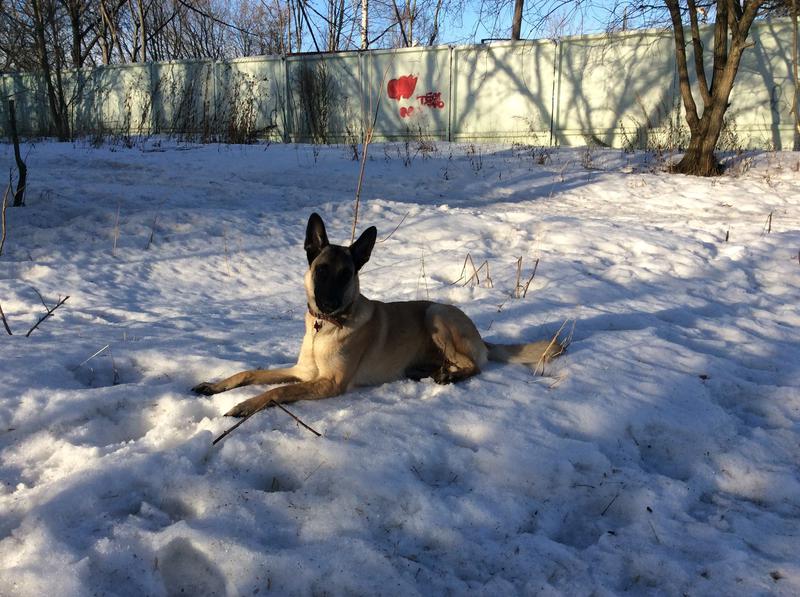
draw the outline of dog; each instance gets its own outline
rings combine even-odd
[[[360,293],[358,272],[369,261],[378,233],[374,226],[367,228],[352,245],[344,246],[330,244],[322,218],[314,212],[308,220],[304,246],[309,266],[304,278],[308,310],[305,316],[305,333],[297,363],[289,368],[243,371],[216,383],[206,382],[196,385],[192,391],[205,396],[252,384],[285,384],[268,390],[234,406],[225,416],[246,417],[272,404],[335,397],[355,387],[376,385],[404,378],[418,380],[429,377],[442,384],[460,381],[478,374],[488,361],[525,364],[536,367],[562,353],[566,345],[554,339],[525,344],[503,345],[484,342],[471,318],[455,306],[428,301],[382,302],[369,299]]]

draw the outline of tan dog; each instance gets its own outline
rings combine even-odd
[[[368,260],[376,240],[376,227],[370,227],[349,247],[329,244],[323,221],[315,212],[308,220],[305,243],[309,267],[305,277],[308,311],[305,317],[305,334],[297,363],[292,368],[244,371],[216,383],[205,382],[193,387],[194,392],[209,395],[252,384],[287,384],[266,391],[236,405],[226,416],[245,417],[272,404],[333,397],[358,386],[376,385],[403,378],[419,379],[430,376],[438,383],[450,383],[478,374],[487,361],[523,363],[534,367],[563,352],[564,347],[556,341],[543,340],[535,343],[515,345],[497,345],[484,342],[474,324],[463,312],[454,306],[426,301],[393,302],[385,303],[368,299],[360,293],[358,272]]]

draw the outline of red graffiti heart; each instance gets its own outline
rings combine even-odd
[[[388,82],[387,89],[388,98],[398,100],[402,98],[408,99],[413,96],[417,81],[417,77],[410,75],[398,77],[400,79],[393,79]]]

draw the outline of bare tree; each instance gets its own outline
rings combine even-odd
[[[679,87],[690,132],[689,144],[681,161],[673,167],[676,172],[705,176],[716,175],[722,170],[714,152],[722,130],[730,96],[744,51],[751,44],[747,41],[752,24],[765,0],[745,0],[741,5],[735,0],[716,0],[716,20],[714,28],[713,63],[711,81],[706,75],[704,63],[704,47],[698,22],[698,9],[695,0],[686,0],[686,5],[681,5],[681,0],[664,0],[672,22]],[[684,15],[688,16],[693,56],[694,71],[697,79],[702,107],[698,107],[690,82]]]

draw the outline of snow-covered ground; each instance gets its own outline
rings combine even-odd
[[[248,368],[290,365],[299,349],[305,307],[303,233],[310,212],[321,213],[333,243],[349,240],[358,167],[349,148],[188,146],[150,141],[137,148],[40,143],[29,148],[28,207],[8,210],[8,236],[0,265],[0,304],[15,335],[0,334],[0,595],[514,595],[716,595],[799,594],[800,586],[800,153],[763,154],[740,161],[735,174],[707,180],[663,174],[642,156],[600,151],[453,146],[372,145],[358,226],[377,225],[380,239],[360,279],[364,294],[380,300],[432,299],[460,305],[490,341],[534,340],[551,334],[568,318],[576,321],[571,349],[540,377],[520,365],[490,365],[482,375],[457,385],[403,381],[289,408],[324,437],[317,438],[276,408],[257,414],[215,447],[211,440],[234,422],[221,414],[258,390],[250,387],[207,398],[190,394],[191,385]],[[493,286],[458,283],[468,253],[477,267],[487,260]],[[25,333],[45,312],[36,290],[50,306],[66,294],[71,298],[26,339]],[[539,264],[525,298],[513,297],[520,256],[522,285]],[[11,147],[0,147],[6,170],[13,164]]]

